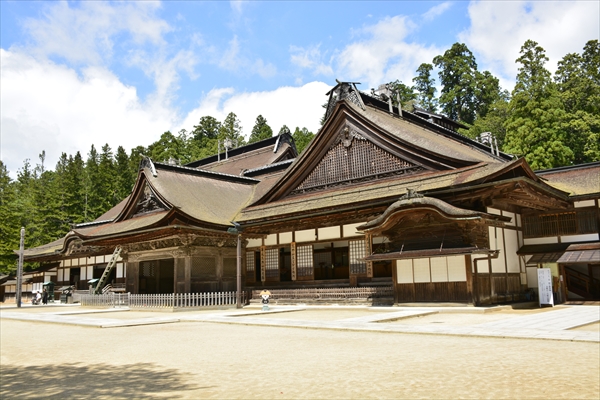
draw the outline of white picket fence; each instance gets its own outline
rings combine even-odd
[[[111,293],[95,295],[93,294],[82,294],[80,300],[81,306],[118,308],[139,308],[143,309],[152,308],[185,308],[216,307],[221,306],[236,305],[237,294],[234,290],[229,292],[191,293],[161,294],[149,294]],[[246,304],[248,300],[248,296],[246,292],[242,292],[241,304]]]

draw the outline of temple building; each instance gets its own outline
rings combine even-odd
[[[537,268],[550,267],[559,299],[600,299],[600,163],[533,172],[523,157],[517,159],[490,146],[465,137],[456,131],[461,125],[445,117],[417,109],[411,112],[394,107],[388,98],[360,92],[354,83],[338,83],[330,92],[323,126],[300,156],[289,132],[182,166],[143,159],[132,194],[95,221],[75,226],[63,239],[25,251],[25,259],[41,264],[25,290],[37,290],[43,282],[51,280],[59,286],[73,285],[86,290],[91,279],[101,279],[101,285],[132,293],[198,293],[236,290],[237,246],[239,237],[242,250],[242,289],[249,291],[267,290],[296,299],[305,288],[386,289],[388,303],[447,302],[483,305],[520,301],[537,288]],[[14,284],[5,288],[7,297],[14,292]]]

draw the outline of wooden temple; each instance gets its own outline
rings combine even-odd
[[[26,251],[26,260],[41,262],[31,285],[51,279],[60,286],[73,285],[85,290],[90,280],[102,278],[114,250],[120,248],[118,259],[104,283],[131,293],[192,293],[236,290],[237,238],[242,237],[242,289],[288,293],[305,288],[391,288],[393,303],[450,302],[480,305],[523,300],[526,294],[537,286],[536,268],[551,265],[563,298],[600,298],[600,163],[534,172],[527,163],[457,133],[458,125],[444,117],[419,110],[411,112],[393,107],[385,98],[360,92],[354,83],[340,82],[330,91],[324,125],[300,156],[289,132],[182,166],[143,159],[133,192],[118,205],[93,222],[77,225],[59,241]]]

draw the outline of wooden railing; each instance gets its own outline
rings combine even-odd
[[[120,308],[118,307],[141,308],[193,308],[223,306],[235,305],[237,300],[237,294],[234,290],[230,292],[192,293],[162,294],[149,294],[111,293],[96,295],[82,294],[80,300],[81,306]],[[246,304],[249,296],[246,292],[242,292],[242,296],[241,300],[242,304]]]
[[[274,300],[288,299],[299,300],[314,300],[321,299],[325,300],[354,299],[367,299],[387,297],[394,297],[393,286],[382,286],[380,287],[362,287],[340,288],[317,288],[295,289],[276,289],[270,290],[271,295],[270,298]],[[252,298],[260,298],[260,290],[256,290],[252,292]]]

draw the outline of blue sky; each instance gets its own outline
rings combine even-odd
[[[42,150],[46,151],[46,167],[53,168],[61,152],[87,154],[92,143],[98,148],[107,142],[112,148],[151,144],[165,131],[191,130],[201,117],[209,114],[221,120],[232,110],[240,117],[245,134],[249,135],[257,115],[262,114],[276,133],[283,124],[317,130],[326,93],[336,79],[362,82],[363,91],[397,78],[409,84],[420,62],[430,62],[457,41],[466,43],[476,56],[480,70],[490,70],[506,89],[512,89],[517,68],[514,62],[523,43],[529,38],[541,43],[550,58],[548,68],[553,71],[558,61],[568,52],[581,52],[586,41],[599,38],[599,2],[489,1],[425,2],[407,1],[363,2],[359,1],[301,2],[216,1],[122,2],[68,2],[0,1],[1,123],[0,156],[14,176],[27,157],[35,165]]]

